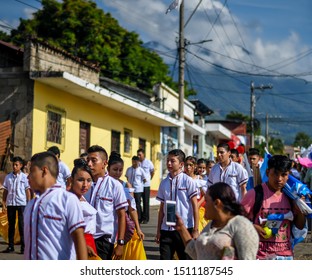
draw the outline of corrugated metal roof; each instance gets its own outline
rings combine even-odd
[[[9,119],[8,121],[2,122],[0,124],[0,156],[5,155],[7,144],[7,140],[11,134],[11,122]]]

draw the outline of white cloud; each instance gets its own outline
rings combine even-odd
[[[259,22],[255,21],[253,23],[256,29],[252,29],[238,18],[218,1],[203,0],[197,11],[189,23],[185,30],[185,37],[191,42],[197,42],[208,39],[213,39],[213,42],[203,44],[202,47],[210,49],[216,53],[204,54],[203,49],[193,46],[188,48],[194,52],[205,60],[233,69],[241,71],[254,72],[254,67],[239,62],[238,60],[251,64],[254,62],[261,67],[267,67],[275,63],[279,63],[297,55],[307,49],[303,44],[298,35],[294,31],[287,37],[282,40],[276,41],[267,41],[265,37],[265,32]],[[140,0],[130,0],[126,1],[118,0],[113,1],[105,1],[105,5],[112,8],[117,12],[111,12],[115,16],[125,28],[135,31],[140,34],[144,42],[151,41],[155,41],[171,49],[176,49],[176,39],[178,35],[179,19],[179,12],[175,10],[165,15],[166,10],[172,1],[166,1],[156,0],[152,1]],[[286,67],[280,69],[280,73],[294,73],[308,71],[308,66],[306,61],[302,60],[295,63],[290,64]],[[197,6],[198,1],[185,1],[185,22]],[[209,65],[194,58],[190,60],[197,66],[205,70],[209,69]],[[243,47],[250,51],[250,56],[240,47]],[[220,19],[216,20],[218,14]]]

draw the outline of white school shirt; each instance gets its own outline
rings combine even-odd
[[[198,174],[197,177],[193,179],[195,181],[197,189],[197,199],[200,199],[201,195],[201,188],[206,194],[207,188],[207,181],[203,179],[200,179]]]
[[[105,176],[99,178],[95,187],[93,191],[90,204],[97,210],[96,225],[96,232],[94,235],[95,239],[100,237],[104,235],[108,235],[107,239],[110,243],[114,244],[116,240],[116,237],[118,229],[118,223],[117,210],[123,208],[127,208],[128,204],[122,184],[117,180],[113,178],[106,174]]]
[[[213,184],[218,182],[222,182],[226,183],[231,186],[231,187],[234,192],[237,201],[240,202],[242,198],[240,186],[248,182],[248,174],[246,170],[243,166],[235,162],[231,161],[230,161],[229,165],[222,169],[221,165],[218,163],[213,166],[211,170],[208,178],[207,185],[208,189]]]
[[[132,166],[128,168],[125,175],[128,180],[131,184],[134,189],[134,193],[139,193],[143,192],[144,185],[143,180],[146,179],[146,174],[143,169],[140,166],[136,168],[133,168]]]
[[[144,187],[150,187],[151,175],[151,174],[154,170],[154,166],[152,162],[152,161],[149,160],[145,158],[141,163],[140,161],[140,167],[143,168],[144,172],[145,172],[145,176],[146,182],[144,183]]]
[[[85,224],[79,200],[78,200],[77,196],[65,190],[60,186],[55,185],[47,189],[44,193],[30,201],[27,205],[24,212],[24,227],[25,249],[24,258],[31,260],[69,260],[76,259],[76,254],[73,240],[70,234],[80,227],[85,227]]]
[[[58,160],[59,172],[57,179],[57,184],[62,186],[62,187],[66,189],[66,182],[67,180],[71,175],[70,169],[68,167],[64,162]]]
[[[173,178],[169,174],[160,184],[156,198],[159,201],[164,203],[168,200],[172,200],[176,201],[176,213],[182,218],[184,225],[188,228],[194,227],[194,222],[193,209],[191,201],[191,198],[197,195],[197,188],[194,180],[186,174],[181,172]],[[166,225],[164,216],[160,229],[170,231],[176,230],[173,227]]]
[[[123,182],[124,183],[123,185],[126,197],[129,202],[130,200],[130,206],[135,210],[137,210],[135,200],[133,196],[131,195],[131,191],[127,186],[126,188],[126,184],[127,183]]]
[[[8,194],[7,195],[6,202],[7,206],[25,206],[27,203],[26,194],[26,190],[30,188],[26,173],[20,172],[21,173],[14,175],[13,172],[12,172],[7,175],[6,176],[3,184],[3,188],[7,190]]]
[[[96,231],[96,218],[97,210],[93,207],[84,199],[85,200],[80,200],[83,216],[86,226],[84,231],[85,233],[94,235]]]

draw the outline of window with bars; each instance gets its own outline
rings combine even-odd
[[[59,146],[59,148],[64,149],[65,143],[65,111],[49,105],[48,107],[47,105],[47,121],[46,128],[47,126],[46,135],[46,146],[49,147],[55,145]]]
[[[131,156],[132,140],[132,131],[128,129],[124,129],[124,154],[128,154],[126,155]]]
[[[120,154],[120,135],[121,133],[117,131],[112,130],[111,141],[111,151],[115,151]]]

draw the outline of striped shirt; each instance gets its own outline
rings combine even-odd
[[[80,203],[77,196],[67,191],[60,186],[52,186],[39,196],[31,200],[27,205],[24,212],[24,227],[25,249],[24,259],[33,260],[71,260],[76,259],[76,254],[73,240],[70,234],[81,227],[85,227],[85,224],[82,211],[80,207]]]

